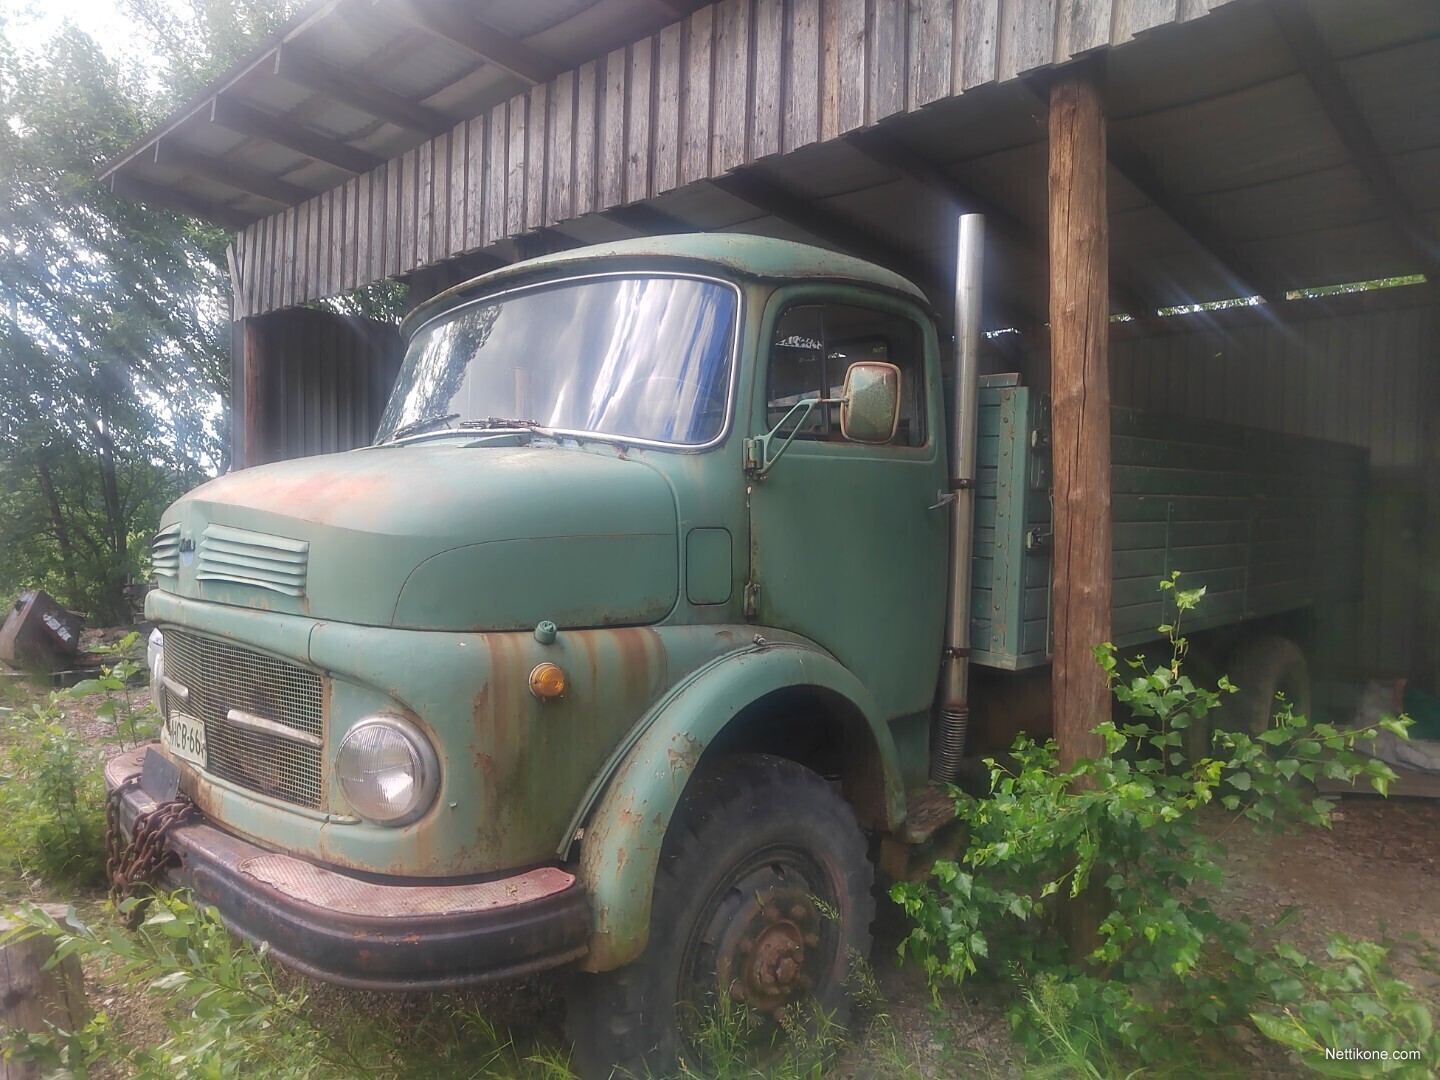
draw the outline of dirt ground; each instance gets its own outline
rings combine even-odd
[[[1347,796],[1340,798],[1332,829],[1282,836],[1258,835],[1242,824],[1222,827],[1230,874],[1222,894],[1227,902],[1267,926],[1292,907],[1300,909],[1285,935],[1312,955],[1322,952],[1329,932],[1393,942],[1394,974],[1422,990],[1440,1015],[1440,800]],[[886,1018],[871,1042],[843,1055],[832,1075],[850,1080],[869,1080],[896,1075],[895,1063],[906,1062],[905,1075],[1006,1078],[1022,1075],[1002,1005],[982,987],[951,990],[935,1003],[916,964],[899,962],[895,951],[905,929],[897,915],[879,921],[872,967],[883,999],[878,1009]],[[534,1024],[539,1038],[559,1037],[562,1007],[555,977],[486,990],[507,1021]],[[165,1031],[149,1003],[103,991],[95,1002],[132,1036],[162,1038]],[[95,715],[99,697],[66,703],[72,728],[98,744],[115,733],[111,724]],[[79,902],[83,917],[102,918],[102,896],[64,897],[10,882],[4,892],[11,902],[28,893],[36,902]],[[1283,1059],[1256,1038],[1238,1050],[1250,1058],[1249,1075],[1288,1075]],[[346,992],[318,986],[314,997],[325,1009],[376,1008]],[[512,1008],[518,1000],[525,1004],[517,1015]],[[137,706],[146,691],[135,690]]]
[[[1226,838],[1234,901],[1266,923],[1292,905],[1303,913],[1290,929],[1290,938],[1308,951],[1321,952],[1330,933],[1342,932],[1352,937],[1396,942],[1391,954],[1395,975],[1425,992],[1440,1014],[1440,977],[1434,962],[1440,943],[1440,800],[1355,795],[1342,798],[1330,831],[1312,830],[1291,836],[1262,836],[1241,828]]]

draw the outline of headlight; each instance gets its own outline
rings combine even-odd
[[[335,759],[335,771],[344,798],[356,813],[376,823],[394,826],[406,824],[420,817],[433,804],[439,781],[438,761],[431,745],[413,725],[396,716],[378,716],[363,720],[354,726],[342,740]]]
[[[165,718],[165,708],[163,678],[163,636],[159,628],[153,630],[147,639],[146,656],[150,679],[150,688],[152,699],[160,716]]]

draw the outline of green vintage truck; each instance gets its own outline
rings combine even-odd
[[[570,251],[510,266],[432,298],[407,317],[408,354],[372,447],[232,472],[189,493],[167,511],[154,542],[151,665],[163,739],[109,763],[124,830],[180,790],[204,816],[171,831],[172,879],[217,906],[228,926],[297,969],[340,984],[395,991],[450,987],[569,965],[569,1022],[582,1072],[661,1071],[683,1050],[688,1017],[718,994],[744,1003],[763,1021],[802,1001],[841,1010],[848,958],[868,950],[877,854],[893,867],[935,827],[933,780],[954,780],[965,750],[969,664],[1008,674],[1045,665],[1049,646],[1049,508],[1045,402],[1014,377],[977,375],[980,224],[967,218],[960,229],[959,354],[952,377],[929,299],[903,278],[851,258],[793,243],[742,235],[672,236]],[[1163,617],[1155,580],[1177,567],[1211,589],[1205,619],[1226,627],[1305,609],[1347,588],[1364,454],[1318,442],[1116,412],[1116,640],[1143,643]],[[1288,660],[1266,677],[1275,685],[1304,675]]]

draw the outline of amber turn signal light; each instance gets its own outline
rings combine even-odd
[[[542,700],[554,699],[563,695],[566,687],[566,678],[562,669],[551,662],[541,662],[531,672],[529,678],[529,688],[536,697]]]

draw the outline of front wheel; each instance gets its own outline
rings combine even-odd
[[[849,806],[819,775],[795,763],[771,756],[745,755],[720,759],[691,779],[668,829],[653,892],[650,941],[642,955],[614,972],[574,975],[568,993],[567,1030],[575,1045],[574,1064],[581,1077],[668,1076],[682,1059],[693,1067],[707,1054],[705,1031],[720,1023],[728,1047],[742,1034],[749,1054],[760,1062],[780,1052],[787,1032],[802,1030],[820,1016],[842,1023],[850,1003],[846,979],[851,962],[868,954],[874,907],[865,843]]]

